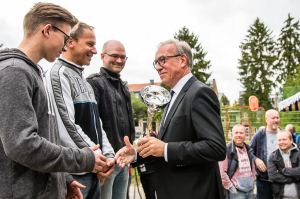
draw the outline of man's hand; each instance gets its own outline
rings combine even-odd
[[[257,158],[255,161],[255,163],[258,169],[262,172],[266,172],[267,170],[267,169],[264,163],[261,159]]]
[[[144,138],[138,142],[138,146],[139,146],[137,150],[140,153],[138,154],[144,158],[147,157],[151,155],[157,157],[163,157],[164,155],[164,151],[165,145],[166,143],[156,138],[152,137],[146,137]]]
[[[115,158],[114,158],[117,163],[118,164],[120,168],[122,168],[126,165],[131,163],[135,158],[135,151],[132,145],[130,144],[129,139],[126,135],[124,138],[124,143],[125,141],[126,146],[122,148],[116,153]]]
[[[106,157],[102,155],[101,155],[97,152],[95,152],[100,146],[101,145],[96,145],[89,148],[94,152],[94,153],[95,159],[95,164],[94,168],[92,172],[95,173],[101,172],[102,171],[106,169],[107,171],[106,158]]]
[[[81,189],[87,188],[85,186],[81,184],[76,181],[73,181],[69,186],[67,190],[67,194],[66,199],[83,199],[83,196],[80,190]]]
[[[100,182],[101,187],[104,183],[105,178],[109,177],[114,171],[115,160],[112,158],[108,158],[106,164],[108,169],[104,172],[99,172],[97,173],[97,177],[100,181]]]

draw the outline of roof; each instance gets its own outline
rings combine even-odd
[[[129,89],[130,92],[137,92],[141,91],[143,87],[150,85],[150,83],[146,83],[142,84],[129,84],[127,85]],[[153,84],[159,86],[162,84],[160,83],[155,83]]]
[[[295,111],[299,110],[299,109],[298,105],[299,107],[300,96],[300,92],[290,97],[283,101],[278,104],[280,112],[281,111]]]

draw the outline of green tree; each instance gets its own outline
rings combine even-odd
[[[248,100],[251,95],[256,96],[259,100],[259,106],[263,107],[267,110],[272,108],[272,104],[269,98],[272,88],[275,84],[272,79],[279,67],[276,54],[277,50],[276,48],[276,44],[272,36],[271,37],[272,31],[265,25],[258,17],[250,27],[246,36],[245,41],[241,43],[240,47],[242,55],[242,57],[239,61],[239,66],[238,66],[240,78],[238,79],[242,84],[245,90],[243,96],[243,100],[245,105],[250,105]]]
[[[205,60],[205,55],[206,57],[207,52],[204,52],[204,50],[200,43],[198,43],[198,38],[199,36],[194,34],[193,32],[190,33],[189,29],[184,26],[181,30],[174,34],[174,38],[179,40],[180,41],[184,41],[188,43],[192,49],[193,55],[193,68],[191,72],[197,79],[204,83],[206,83],[208,79],[211,75],[211,73],[206,72],[211,66],[210,62],[212,61],[208,60]]]
[[[4,44],[0,44],[0,50],[1,48],[3,45]]]
[[[227,97],[226,95],[223,95],[220,100],[221,107],[222,106],[229,105],[230,107],[230,102]]]
[[[295,73],[296,74],[298,74],[298,70],[297,67],[299,67],[300,63],[300,36],[299,32],[300,28],[299,21],[297,21],[294,23],[292,22],[294,18],[292,18],[289,13],[288,15],[288,19],[284,22],[285,26],[281,29],[281,33],[278,40],[280,50],[279,51],[278,50],[280,59],[279,60],[281,64],[281,71],[277,78],[277,81],[280,82],[284,81],[288,83],[290,85],[294,83],[296,79]],[[296,84],[292,85],[293,86]]]
[[[234,100],[234,104],[233,102],[232,107],[235,107],[240,106],[239,103],[239,101],[238,100]]]
[[[138,121],[143,118],[147,117],[147,108],[142,102],[140,98],[136,98],[133,92],[131,95],[131,99],[133,112],[133,116],[135,121]]]

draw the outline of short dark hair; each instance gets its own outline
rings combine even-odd
[[[70,38],[71,37],[76,41],[78,41],[78,38],[82,36],[84,28],[85,29],[89,29],[93,31],[94,31],[94,27],[82,22],[78,22],[73,28],[70,34]]]
[[[78,22],[77,18],[73,15],[66,9],[62,7],[55,4],[49,3],[40,2],[35,4],[25,16],[23,22],[24,37],[29,37],[36,33],[38,29],[37,28],[41,25],[45,25],[50,24],[54,26],[59,26],[61,22],[62,23],[64,22],[68,23],[71,27],[71,28],[75,26]]]

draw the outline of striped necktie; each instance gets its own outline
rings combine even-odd
[[[168,111],[169,106],[171,102],[173,96],[175,92],[173,90],[170,92],[171,98],[169,102],[165,108],[164,111],[160,126],[159,130],[159,134],[160,133],[164,126],[165,119]]]

